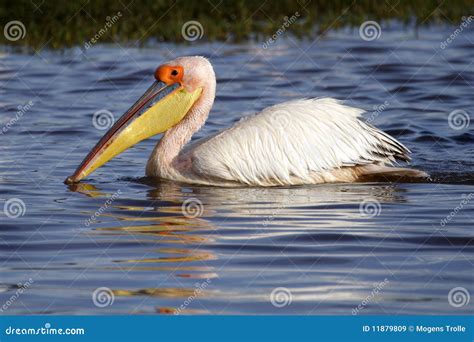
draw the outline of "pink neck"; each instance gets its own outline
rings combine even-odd
[[[156,145],[150,158],[147,165],[146,174],[150,176],[165,176],[172,167],[173,162],[179,154],[184,145],[190,141],[194,133],[196,132],[204,125],[213,104],[215,96],[215,81],[204,86],[202,94],[198,101],[193,105],[182,121],[167,131]]]

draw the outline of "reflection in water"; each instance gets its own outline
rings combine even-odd
[[[252,247],[263,252],[270,250],[281,237],[294,236],[295,231],[303,231],[319,244],[330,240],[322,238],[329,230],[350,228],[344,239],[349,235],[363,237],[368,227],[367,222],[354,207],[368,198],[375,203],[405,203],[405,190],[392,185],[336,185],[284,188],[249,188],[229,189],[214,187],[193,187],[192,192],[178,184],[164,181],[157,183],[143,178],[137,184],[155,185],[148,193],[147,200],[141,207],[135,200],[117,198],[111,205],[111,210],[104,212],[103,216],[114,220],[118,225],[93,228],[93,232],[87,233],[90,238],[113,237],[131,239],[144,243],[147,247],[144,254],[137,258],[113,260],[117,266],[108,266],[107,269],[125,272],[145,271],[162,273],[166,278],[211,279],[218,278],[221,267],[215,267],[213,262],[219,258],[218,253],[211,251],[216,244],[225,250],[234,241],[249,241],[239,249],[251,252]],[[194,298],[197,285],[190,287],[186,284],[176,280],[176,287],[166,287],[140,288],[140,284],[132,288],[114,288],[113,293],[119,297],[137,296],[181,299]],[[201,300],[207,298],[233,300],[268,300],[268,293],[243,293],[239,291],[225,291],[212,289],[212,285],[198,293]],[[306,301],[324,300],[328,290],[328,285],[312,286],[301,291],[295,290],[295,300]],[[112,196],[92,184],[82,183],[69,188],[90,198],[105,200]],[[184,203],[191,198],[203,204],[202,217],[189,217],[184,210]],[[335,264],[347,262],[342,258],[332,258],[307,252],[305,258],[312,262],[324,261]],[[355,297],[353,280],[345,293],[340,286],[341,292],[333,300]],[[229,225],[228,231],[239,229],[240,234],[228,234],[227,229],[217,229],[224,222],[229,223],[234,220],[239,221],[235,226]],[[248,242],[272,238],[272,245],[264,246]],[[158,308],[160,313],[176,313],[177,307]],[[282,253],[290,252],[292,248],[290,244],[281,248]],[[247,263],[245,255],[238,255],[243,265]],[[195,312],[190,309],[182,312],[187,313]],[[338,239],[330,234],[329,239]],[[358,287],[365,288],[366,284]],[[196,311],[203,313],[207,310]]]
[[[205,262],[218,258],[213,253],[200,250],[196,248],[175,248],[157,247],[173,244],[192,246],[212,243],[213,239],[204,233],[215,228],[207,220],[186,216],[182,209],[184,199],[178,187],[169,183],[149,192],[149,198],[153,202],[153,206],[142,207],[134,205],[112,204],[111,207],[116,208],[121,214],[107,213],[103,214],[119,221],[126,221],[119,226],[97,228],[92,236],[123,236],[141,241],[143,237],[152,238],[145,240],[155,248],[138,259],[115,260],[120,266],[108,268],[130,272],[139,270],[165,272],[171,277],[194,279],[211,279],[219,277],[216,273],[211,272],[213,267],[205,266]],[[143,296],[173,298],[185,298],[194,296],[197,289],[184,287],[176,288],[144,288],[136,290],[116,289],[112,292],[117,296]],[[70,191],[75,191],[93,198],[110,198],[95,186],[85,183],[81,183],[70,187]],[[209,290],[203,290],[198,293],[201,298],[209,295]],[[140,213],[147,212],[147,217],[136,216],[136,212]],[[144,220],[157,223],[143,225]],[[175,312],[174,308],[166,308],[171,312]],[[192,313],[192,310],[185,310],[184,313]],[[191,266],[189,265],[204,264],[204,266]],[[159,309],[163,313],[167,310]],[[159,266],[164,264],[170,266]]]

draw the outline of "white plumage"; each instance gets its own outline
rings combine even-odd
[[[170,62],[166,65],[179,65],[185,70],[183,84],[203,88],[202,95],[181,122],[167,131],[155,148],[147,164],[147,175],[185,182],[226,186],[244,184],[254,186],[265,186],[364,181],[371,177],[379,180],[398,179],[402,177],[427,177],[424,172],[402,168],[390,167],[396,160],[409,161],[409,150],[395,139],[362,120],[360,116],[363,110],[347,106],[332,98],[303,99],[286,102],[265,109],[259,113],[242,119],[231,127],[214,135],[185,146],[192,136],[205,122],[212,107],[215,96],[216,83],[213,68],[207,59],[200,57],[183,57]]]
[[[260,186],[294,184],[307,184],[334,181],[345,181],[341,177],[354,178],[347,168],[366,165],[390,165],[397,159],[408,161],[409,150],[389,135],[358,119],[363,110],[343,105],[335,99],[327,98],[290,101],[266,108],[260,113],[242,119],[233,126],[209,138],[199,141],[183,151],[183,158],[192,158],[193,171],[197,174],[210,179],[228,181]]]

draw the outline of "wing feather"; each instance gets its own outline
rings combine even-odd
[[[363,110],[344,105],[336,100],[327,98],[290,101],[264,109],[261,113],[244,118],[229,128],[193,146],[190,150],[194,171],[202,176],[250,184],[261,184],[272,182],[283,184],[291,184],[291,180],[295,178],[310,183],[314,173],[327,171],[344,167],[372,164],[391,165],[397,160],[409,161],[409,150],[394,138],[371,125],[359,119]]]

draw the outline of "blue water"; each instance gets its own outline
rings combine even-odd
[[[143,48],[99,44],[87,50],[43,51],[32,54],[20,54],[5,50],[0,56],[0,125],[7,130],[0,137],[0,204],[11,209],[0,210],[0,309],[7,314],[201,313],[218,314],[464,314],[473,312],[474,305],[464,294],[474,294],[473,279],[474,123],[449,121],[447,116],[455,110],[473,116],[473,28],[466,29],[443,50],[439,45],[457,28],[453,27],[406,29],[396,26],[383,28],[383,35],[375,41],[363,41],[356,30],[334,31],[315,41],[297,41],[285,35],[265,50],[260,44],[196,43],[185,45],[165,44]],[[217,99],[205,128],[196,135],[197,139],[227,127],[243,116],[275,103],[297,98],[330,96],[369,110],[365,117],[413,150],[413,166],[431,173],[433,180],[416,184],[341,184],[271,188],[226,188],[195,186],[166,182],[156,183],[143,178],[145,163],[157,139],[145,141],[104,166],[79,185],[67,186],[62,183],[104,132],[93,127],[93,113],[102,110],[110,111],[116,120],[152,82],[155,66],[176,56],[197,54],[209,57],[215,68],[218,79]],[[462,287],[461,305],[452,302],[449,291]],[[183,202],[197,204],[196,217],[183,210]]]

